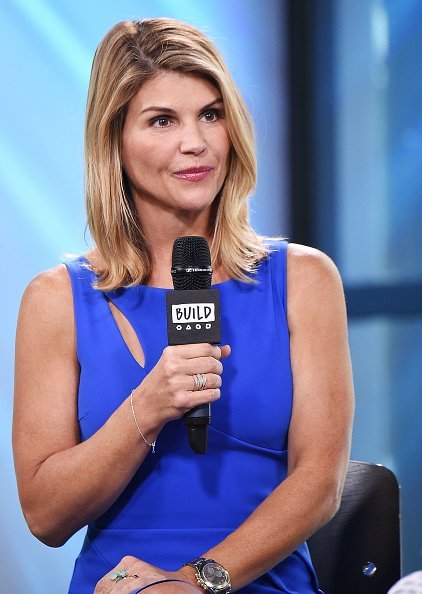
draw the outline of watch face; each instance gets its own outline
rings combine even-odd
[[[212,562],[206,564],[202,569],[202,575],[204,580],[208,586],[215,588],[225,588],[228,584],[228,573],[217,563]]]

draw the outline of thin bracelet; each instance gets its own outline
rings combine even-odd
[[[137,594],[142,591],[148,588],[157,584],[168,582],[173,582],[173,581],[177,582],[186,583],[190,585],[192,585],[192,583],[184,580],[175,579],[171,578],[172,579],[165,579],[153,582],[142,587],[130,593],[131,594]]]
[[[130,395],[130,401],[132,413],[136,426],[142,438],[146,444],[147,445],[152,448],[152,452],[155,453],[155,449],[156,441],[155,439],[152,443],[148,443],[148,442],[145,438],[142,432],[138,422],[136,416],[133,404],[133,394],[134,390],[133,389]]]

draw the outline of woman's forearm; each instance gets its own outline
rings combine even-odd
[[[130,402],[127,398],[123,403],[99,430],[87,440],[65,450],[54,453],[41,463],[21,498],[25,516],[32,533],[40,540],[50,546],[62,546],[72,534],[104,513],[115,501],[130,481],[148,453],[150,448],[144,442],[137,429],[132,416]],[[145,437],[150,442],[154,439],[160,428],[149,425],[147,417],[140,420]]]
[[[320,470],[313,471],[305,467],[297,469],[271,493],[239,527],[220,543],[201,556],[211,558],[220,563],[229,571],[233,592],[255,580],[284,559],[311,535],[315,531],[332,517],[338,508],[341,487],[332,481],[324,480]],[[186,576],[194,571],[187,566],[181,570]],[[193,575],[189,576],[194,584]]]

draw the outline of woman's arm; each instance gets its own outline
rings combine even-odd
[[[76,531],[102,514],[111,506],[128,484],[149,450],[136,429],[128,397],[94,436],[81,443],[77,419],[77,397],[79,377],[72,293],[69,276],[63,265],[41,275],[29,284],[22,300],[17,329],[13,434],[15,466],[22,509],[30,529],[37,538],[51,546],[60,546]],[[202,344],[167,347],[157,365],[134,392],[135,409],[144,435],[150,443],[168,420],[181,417],[186,411],[201,403],[215,401],[220,395],[222,363],[218,360],[229,353],[229,348]],[[209,389],[199,392],[192,392],[193,373],[209,373]]]
[[[233,590],[237,590],[259,577],[280,562],[334,515],[339,505],[350,453],[351,431],[353,412],[353,382],[348,344],[346,310],[342,283],[337,269],[328,256],[314,249],[289,243],[288,252],[288,317],[294,390],[293,411],[289,432],[288,455],[288,476],[258,507],[241,526],[219,544],[201,555],[213,559],[222,564],[230,573]],[[176,573],[195,584],[194,569],[185,566]]]

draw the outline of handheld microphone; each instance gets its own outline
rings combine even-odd
[[[166,296],[167,302],[167,324],[169,345],[207,343],[215,344],[221,342],[219,291],[215,289],[210,289],[212,276],[211,258],[208,243],[204,237],[196,236],[185,236],[175,240],[173,247],[171,274],[173,279],[174,291],[169,291]],[[208,426],[211,420],[211,405],[207,403],[196,407],[184,414],[184,421],[187,426],[189,444],[194,452],[204,454],[207,448]]]

